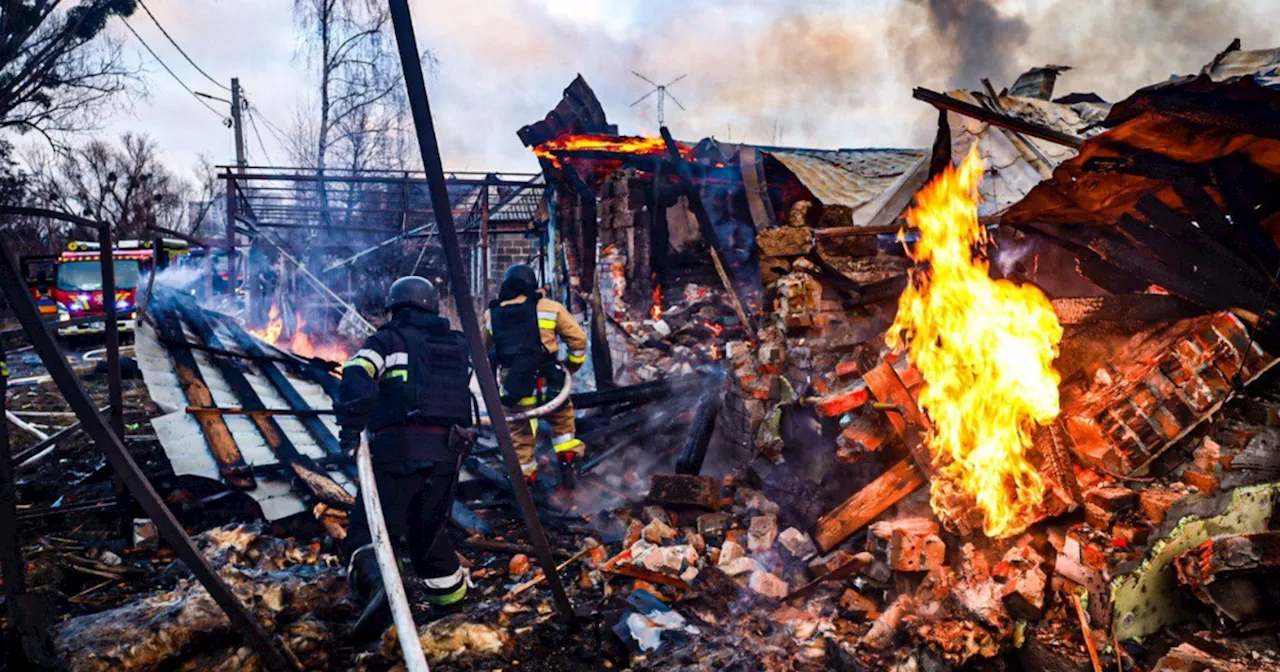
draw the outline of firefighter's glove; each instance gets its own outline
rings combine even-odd
[[[340,448],[344,454],[355,456],[354,455],[360,444],[361,429],[343,427],[339,433],[339,442]]]

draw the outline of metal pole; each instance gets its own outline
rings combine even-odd
[[[245,158],[242,119],[242,105],[241,92],[238,78],[232,77],[231,82],[231,116],[233,123],[237,172],[244,174],[247,165]]]
[[[489,259],[490,235],[489,226],[490,208],[488,174],[482,188],[481,201],[480,248],[480,268],[482,305],[487,306],[490,300],[490,270]]]
[[[226,219],[225,244],[227,253],[228,275],[226,292],[234,298],[237,281],[237,270],[235,261],[236,242],[235,238],[236,234],[235,224],[236,220],[236,183],[232,173],[227,172],[225,176],[227,185],[226,196]]]
[[[104,317],[104,340],[107,371],[109,414],[111,430],[120,441],[124,442],[124,426],[122,392],[122,380],[119,349],[119,316],[114,268],[113,239],[109,224],[103,223],[99,228],[100,263],[101,267]],[[118,472],[113,483],[119,517],[118,532],[126,546],[131,545],[132,539],[131,503],[128,490]]]
[[[301,669],[301,665],[265,631],[218,575],[207,559],[197,548],[147,479],[122,442],[111,430],[59,349],[55,337],[43,320],[23,281],[17,264],[4,237],[0,238],[0,289],[6,297],[53,380],[82,424],[84,430],[102,450],[115,471],[126,483],[148,516],[154,520],[160,533],[228,616],[234,627],[245,634],[247,640],[262,656],[268,667],[279,671]]]
[[[0,535],[0,575],[3,579],[4,589],[10,617],[6,634],[11,644],[8,650],[16,652],[22,660],[21,629],[16,622],[23,616],[11,605],[18,605],[25,588],[25,580],[16,512],[16,492],[7,427],[7,423],[0,423]],[[9,372],[4,356],[4,351],[0,349],[0,410],[7,410],[7,387]]]
[[[456,307],[472,354],[479,384],[503,456],[509,479],[527,526],[538,563],[544,571],[558,609],[565,620],[572,623],[576,619],[556,566],[530,492],[525,482],[500,400],[496,379],[487,358],[462,259],[431,114],[410,12],[407,0],[388,0],[409,99],[429,187],[432,204],[443,245]]]

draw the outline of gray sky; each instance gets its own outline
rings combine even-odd
[[[521,125],[537,120],[558,101],[562,90],[578,72],[595,88],[612,122],[624,133],[657,134],[653,99],[628,107],[651,87],[629,73],[633,69],[661,83],[687,73],[671,90],[689,111],[667,104],[667,123],[677,136],[829,148],[925,146],[932,135],[933,111],[910,98],[912,87],[977,87],[983,74],[1002,87],[1028,67],[1051,63],[1077,66],[1059,80],[1058,93],[1093,90],[1111,101],[1169,75],[1194,72],[1238,35],[1247,49],[1280,46],[1280,27],[1267,0],[1087,0],[864,0],[793,2],[750,0],[413,0],[419,45],[433,51],[440,65],[428,81],[446,169],[536,171],[536,163],[514,134]],[[148,6],[193,59],[217,79],[239,76],[250,101],[277,127],[287,128],[307,104],[315,78],[297,52],[291,0],[148,0]],[[121,106],[104,119],[104,132],[144,131],[157,140],[169,162],[178,168],[194,165],[202,153],[220,164],[233,160],[231,132],[164,73],[121,26],[112,27],[144,66],[150,89],[147,97]],[[195,90],[226,96],[182,59],[141,10],[130,21],[147,42]],[[285,152],[266,125],[258,123],[263,148],[250,127],[246,140],[253,163],[286,163]]]

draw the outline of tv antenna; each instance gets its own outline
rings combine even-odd
[[[657,108],[658,122],[659,126],[664,125],[664,107],[665,99],[670,98],[683,112],[687,109],[668,91],[668,87],[685,78],[687,74],[683,74],[667,83],[660,85],[637,72],[633,70],[632,74],[655,87],[639,99],[632,103],[630,107],[634,107],[644,101],[655,93],[657,93]]]

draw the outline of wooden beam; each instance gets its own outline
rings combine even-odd
[[[922,88],[915,88],[913,92],[913,98],[929,103],[938,109],[944,109],[1000,127],[1016,131],[1023,134],[1075,149],[1080,147],[1084,139],[1078,136],[1064,133],[1046,126],[994,111],[956,99],[948,95]]]
[[[1170,268],[1162,261],[1148,254],[1119,232],[1107,228],[1038,223],[1029,225],[1031,229],[1052,237],[1089,250],[1106,263],[1148,284],[1154,283],[1175,294],[1205,307],[1217,310],[1234,307],[1231,297],[1205,287],[1203,283],[1191,280],[1181,273]]]
[[[1221,159],[1211,164],[1210,170],[1227,207],[1233,224],[1249,243],[1251,251],[1257,254],[1269,273],[1280,264],[1280,250],[1273,239],[1261,226],[1261,220],[1256,209],[1267,189],[1266,183],[1259,174],[1260,169],[1246,160]]]
[[[863,380],[896,431],[903,439],[917,468],[928,477],[933,475],[932,459],[921,435],[921,430],[928,431],[931,427],[929,420],[919,408],[914,397],[896,373],[892,364],[886,360],[863,375]]]
[[[911,459],[907,458],[900,461],[879,477],[816,522],[814,540],[824,551],[828,551],[898,502],[925,484],[926,480]]]

